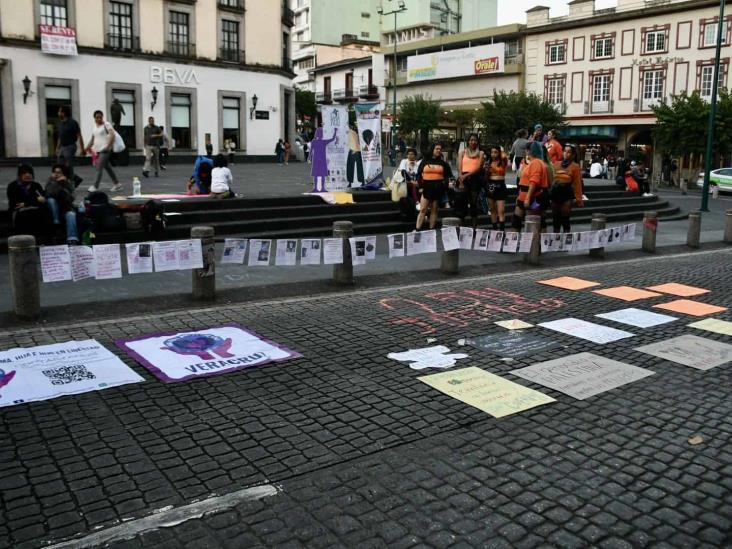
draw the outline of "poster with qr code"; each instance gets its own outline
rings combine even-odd
[[[90,339],[26,348],[15,348],[0,352],[0,407],[17,405],[28,402],[46,400],[65,395],[76,394],[105,389],[126,384],[141,382],[145,380],[94,339]]]

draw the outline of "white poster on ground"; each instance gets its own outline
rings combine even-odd
[[[126,244],[127,269],[129,274],[150,273],[153,271],[153,256],[152,252],[153,242],[145,243],[130,243]]]
[[[387,235],[389,251],[389,258],[398,257],[403,257],[405,254],[405,236],[402,232],[398,234],[391,234]]]
[[[378,103],[371,104],[354,104],[357,114],[357,124],[361,157],[363,168],[364,178],[363,185],[380,185],[383,180],[382,165],[381,142],[381,112],[378,108]]]
[[[343,257],[343,239],[339,238],[323,238],[323,263],[327,265],[332,264],[342,264],[344,260]]]
[[[71,263],[71,259],[68,245],[60,245],[58,246],[40,246],[40,254],[42,277],[44,283],[72,280]]]
[[[348,187],[347,174],[348,157],[350,150],[349,145],[348,106],[336,105],[323,105],[321,108],[323,137],[330,141],[326,147],[326,161],[327,165],[326,190],[330,192],[344,190]]]
[[[46,400],[64,395],[75,394],[104,389],[145,380],[95,340],[89,339],[27,348],[15,348],[0,352],[0,406],[10,406],[26,402]]]
[[[295,239],[281,239],[277,241],[275,259],[275,265],[280,266],[295,266],[297,263],[297,247],[298,241]]]
[[[174,270],[178,270],[178,246],[176,241],[166,241],[162,242],[153,242],[153,253],[155,272],[162,272]]]
[[[249,241],[249,245],[248,266],[268,266],[270,262],[271,246],[271,240],[262,240],[254,239]]]
[[[451,226],[441,228],[441,233],[443,248],[446,252],[447,251],[455,250],[460,248],[460,243],[457,231],[457,227]]]
[[[246,251],[248,240],[246,239],[232,239],[229,238],[225,239],[224,248],[222,256],[222,264],[243,264],[246,256]]]
[[[559,320],[538,324],[538,326],[566,334],[599,344],[603,344],[634,336],[634,334],[624,331],[589,322],[574,318],[566,318]]]
[[[112,279],[122,278],[122,273],[120,249],[118,244],[93,245],[94,258],[96,269],[96,274],[95,276],[97,280]]]
[[[627,308],[607,313],[596,314],[597,317],[641,328],[647,328],[675,321],[677,317],[656,313],[636,308]]]
[[[69,248],[71,260],[72,278],[74,282],[95,277],[95,267],[94,250],[89,246],[78,245],[80,246],[72,246]]]
[[[321,265],[321,250],[322,248],[320,239],[302,239],[300,242],[300,265]]]

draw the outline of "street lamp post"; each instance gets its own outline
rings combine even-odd
[[[396,166],[396,154],[395,150],[396,134],[396,114],[397,92],[397,79],[396,75],[397,71],[397,15],[402,12],[407,10],[404,0],[398,0],[398,8],[387,12],[383,11],[383,4],[376,12],[382,16],[394,15],[394,45],[393,52],[394,64],[392,85],[393,85],[392,115],[391,138],[391,150],[390,161],[392,166]]]
[[[722,32],[725,26],[724,16],[725,6],[725,0],[720,0],[720,12],[717,27],[717,33],[715,63],[713,75],[711,102],[708,124],[708,131],[705,155],[704,178],[700,211],[709,211],[708,204],[708,199],[710,183],[710,176],[712,161],[712,154],[716,113],[720,63],[722,36]]]

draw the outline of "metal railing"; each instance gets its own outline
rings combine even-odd
[[[244,0],[218,0],[218,6],[221,8],[235,9],[238,10],[244,9]]]
[[[359,87],[359,97],[378,97],[379,94],[378,87],[373,85],[364,85]]]
[[[332,100],[332,96],[331,92],[316,92],[315,95],[315,101],[319,103],[330,103]]]
[[[107,33],[106,38],[106,48],[121,51],[140,51],[139,37],[135,36],[127,36],[114,33]]]
[[[220,48],[219,53],[219,60],[226,62],[239,63],[245,63],[245,51],[236,49],[226,48]]]
[[[177,56],[186,57],[196,57],[196,51],[195,44],[179,42],[175,41],[168,41],[166,44],[166,53]]]

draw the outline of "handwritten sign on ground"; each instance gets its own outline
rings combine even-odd
[[[706,319],[689,324],[688,326],[693,328],[700,329],[724,335],[732,336],[732,322],[724,321],[723,320],[707,318]]]
[[[594,293],[601,295],[626,301],[633,301],[655,297],[662,295],[658,293],[626,286],[617,286],[619,287],[608,288],[600,290],[594,290]]]
[[[585,352],[549,361],[538,363],[528,367],[511,371],[511,373],[522,378],[559,391],[576,399],[582,400],[638,380],[654,374],[652,371],[602,357],[588,352]]]
[[[495,417],[500,418],[538,406],[554,402],[553,398],[475,367],[470,367],[457,370],[419,377],[419,380],[448,395]]]
[[[625,338],[635,335],[628,332],[573,318],[567,318],[554,321],[537,324],[541,327],[567,334],[595,343],[602,344],[616,341]]]
[[[552,279],[542,280],[537,283],[552,286],[564,289],[576,291],[600,285],[600,283],[594,282],[572,277],[565,276]]]
[[[674,295],[681,297],[690,297],[704,294],[710,292],[710,290],[676,283],[669,283],[645,288],[655,292],[659,292]]]
[[[627,308],[616,311],[594,315],[597,317],[641,328],[647,328],[671,322],[677,320],[677,317],[670,316],[634,308]]]
[[[655,356],[680,364],[701,370],[707,370],[726,363],[732,361],[732,345],[692,335],[683,335],[675,338],[636,348],[637,351]]]
[[[60,396],[105,389],[125,384],[141,382],[145,380],[126,365],[117,357],[95,340],[89,339],[25,348],[15,348],[0,352],[0,406],[10,406],[26,402],[46,400]]]
[[[456,365],[456,360],[461,359],[468,358],[469,355],[462,353],[449,354],[451,350],[447,347],[441,345],[429,347],[414,349],[399,353],[389,353],[387,357],[398,361],[407,362],[411,362],[410,368],[417,370],[428,368],[448,368]]]
[[[693,316],[705,316],[722,312],[728,309],[725,307],[717,306],[695,301],[693,300],[681,299],[666,303],[655,305],[654,307]]]
[[[519,330],[533,327],[534,325],[519,319],[512,319],[510,320],[496,321],[495,324],[509,330]]]
[[[116,340],[115,344],[150,371],[159,379],[167,383],[182,381],[200,377],[217,375],[272,362],[280,362],[301,357],[301,355],[264,338],[237,325],[233,324],[219,327],[186,332],[153,334],[131,339]]]
[[[535,335],[521,331],[509,331],[495,334],[481,336],[467,339],[467,344],[479,349],[485,351],[505,357],[517,357],[534,354],[560,346],[558,342]]]

